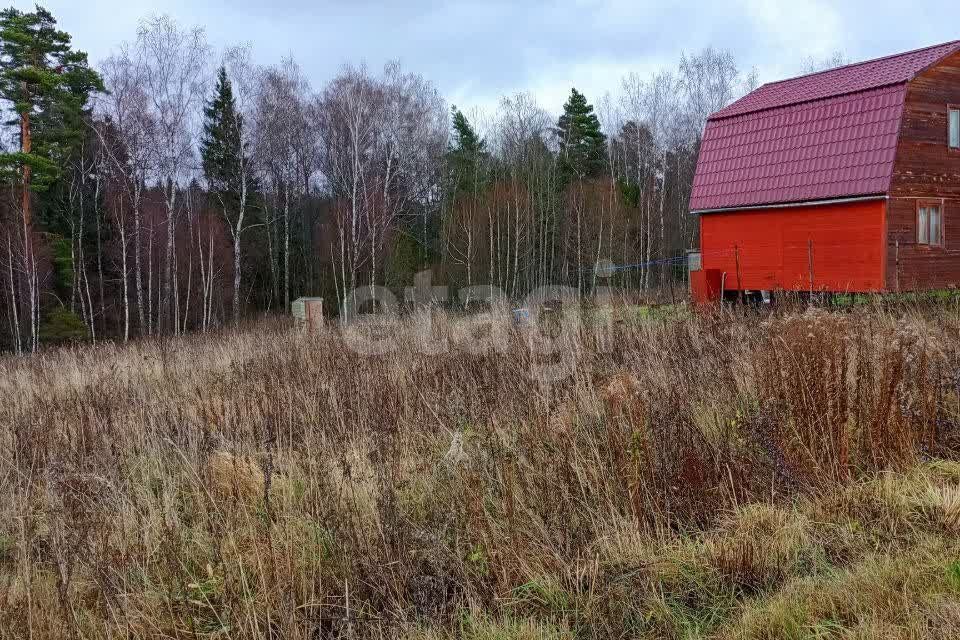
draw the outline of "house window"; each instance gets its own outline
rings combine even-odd
[[[948,140],[949,148],[954,149],[960,149],[960,108],[948,108]]]
[[[937,246],[943,246],[943,222],[942,209],[940,203],[919,202],[917,218],[918,222],[918,243],[922,245]]]

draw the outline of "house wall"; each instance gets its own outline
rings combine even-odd
[[[718,269],[727,273],[724,283],[724,290],[810,290],[812,248],[813,289],[824,291],[881,291],[884,287],[885,200],[874,200],[806,206],[771,208],[702,214],[700,218],[703,269]]]
[[[960,54],[954,54],[919,75],[907,85],[900,135],[890,188],[887,221],[887,288],[892,291],[960,287],[960,151],[949,149],[947,143],[947,105],[960,106]],[[944,218],[944,247],[931,247],[917,244],[917,200],[932,199],[941,201]]]

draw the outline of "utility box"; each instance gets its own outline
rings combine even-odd
[[[721,301],[723,294],[723,271],[712,269],[700,270],[690,272],[690,277],[691,297],[695,305],[700,306],[706,306]]]
[[[301,297],[294,301],[291,306],[291,311],[295,321],[300,325],[311,330],[318,328],[324,324],[323,297]]]

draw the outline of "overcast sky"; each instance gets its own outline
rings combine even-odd
[[[955,2],[919,0],[896,2],[853,0],[737,0],[729,2],[695,2],[680,0],[406,0],[47,0],[43,3],[73,36],[76,47],[87,51],[95,64],[119,43],[133,38],[139,21],[150,14],[168,13],[185,26],[202,25],[215,48],[249,41],[259,63],[273,63],[292,54],[318,88],[345,62],[365,62],[374,69],[391,59],[399,59],[406,70],[419,72],[435,83],[448,100],[464,108],[492,106],[502,95],[531,90],[543,106],[556,113],[573,85],[595,100],[607,91],[616,91],[622,76],[633,70],[644,76],[661,68],[674,68],[682,52],[694,52],[708,45],[731,50],[744,72],[755,66],[762,82],[799,74],[805,57],[826,58],[837,50],[856,61],[960,38]],[[30,10],[35,2],[14,0],[14,6]]]

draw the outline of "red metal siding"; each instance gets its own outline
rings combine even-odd
[[[808,290],[810,286],[810,248],[812,243],[813,288],[822,291],[880,291],[884,289],[885,231],[885,202],[881,200],[738,211],[701,215],[702,269],[718,269],[725,272],[724,290]]]
[[[690,273],[691,297],[696,305],[703,306],[713,303],[721,299],[723,279],[722,272],[714,269],[708,270],[701,269]]]

